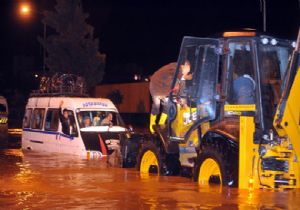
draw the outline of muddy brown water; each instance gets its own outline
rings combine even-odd
[[[300,190],[277,191],[263,190],[255,190],[254,192],[229,188],[212,187],[208,188],[199,186],[189,178],[181,177],[164,177],[140,175],[140,173],[134,169],[124,169],[116,167],[112,162],[106,159],[96,160],[87,160],[74,156],[28,152],[24,153],[19,149],[0,149],[0,209],[251,209],[300,209]]]

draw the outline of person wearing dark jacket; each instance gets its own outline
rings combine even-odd
[[[71,133],[72,126],[71,123],[70,119],[67,108],[62,110],[63,101],[61,101],[59,108],[59,117],[62,127],[62,132],[65,134],[70,135]]]

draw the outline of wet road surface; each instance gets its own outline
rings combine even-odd
[[[170,177],[142,176],[134,169],[123,169],[113,166],[113,162],[104,159],[100,160],[85,160],[75,156],[51,154],[52,155],[31,152],[24,153],[19,149],[0,149],[0,209],[300,209],[300,190],[278,191],[274,192],[269,190],[257,190],[253,192],[228,188],[211,187],[211,188],[200,187],[189,178],[179,177]]]

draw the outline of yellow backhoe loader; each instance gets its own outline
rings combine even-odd
[[[206,38],[184,37],[181,46],[173,82],[170,86],[170,94],[168,100],[168,117],[166,125],[153,125],[155,133],[145,140],[141,145],[138,161],[138,167],[141,173],[157,173],[162,175],[191,174],[200,185],[219,184],[225,186],[234,186],[244,189],[271,188],[300,188],[300,72],[299,68],[300,58],[300,29],[297,42],[281,39],[251,31],[225,32],[218,38]],[[190,75],[184,78],[184,74]]]

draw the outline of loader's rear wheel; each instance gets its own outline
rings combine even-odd
[[[195,174],[195,179],[200,185],[204,185],[217,184],[225,186],[237,186],[238,180],[238,159],[237,152],[232,149],[223,141],[219,139],[219,140],[211,142],[202,146],[201,150],[198,156]]]

